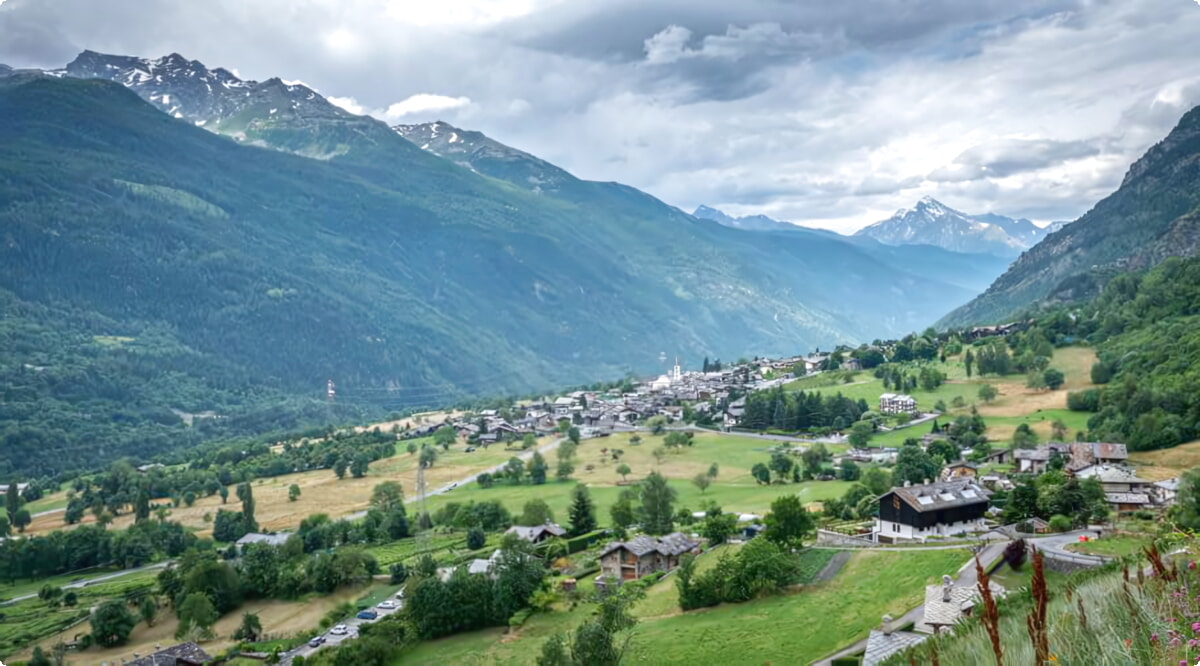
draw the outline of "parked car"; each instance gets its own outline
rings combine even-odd
[[[331,629],[330,633],[334,635],[346,635],[348,632],[348,626],[344,624],[340,624],[335,626]]]
[[[378,614],[376,611],[367,609],[369,610],[363,610],[358,612],[356,616],[357,618],[367,620],[373,620],[377,618]]]
[[[388,600],[384,600],[378,604],[376,608],[391,610],[397,607],[394,601]]]
[[[472,446],[473,447],[467,447],[465,450],[465,452],[469,453],[477,451],[476,450],[476,448]]]
[[[312,638],[308,643],[309,647],[316,648],[320,646],[325,643],[325,637],[320,635]]]

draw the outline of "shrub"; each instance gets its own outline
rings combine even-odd
[[[1065,532],[1070,530],[1073,526],[1073,521],[1069,517],[1059,514],[1054,516],[1048,521],[1050,529],[1054,532]]]
[[[1073,411],[1094,412],[1099,411],[1100,403],[1100,391],[1097,389],[1088,389],[1083,391],[1069,392],[1067,398],[1067,408]]]
[[[604,530],[597,530],[567,540],[567,549],[569,554],[574,554],[583,551],[593,544],[599,541],[605,534]]]

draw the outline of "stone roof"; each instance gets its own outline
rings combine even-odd
[[[512,526],[505,532],[515,534],[520,538],[529,541],[535,541],[544,534],[548,534],[554,537],[561,537],[566,535],[566,530],[557,524],[551,523],[533,526]]]
[[[1050,456],[1050,450],[1043,448],[1037,449],[1018,449],[1014,451],[1014,459],[1019,460],[1048,461]]]
[[[942,584],[931,585],[926,587],[923,623],[927,625],[947,626],[955,624],[963,615],[965,611],[970,610],[979,600],[978,588],[974,585],[969,587],[950,585],[950,602],[944,602],[945,582]],[[1003,587],[993,582],[989,586],[994,596],[1003,596],[1006,592]]]
[[[249,533],[238,539],[235,543],[239,546],[243,546],[256,543],[264,543],[273,546],[283,546],[292,533],[282,532],[280,533]]]
[[[896,487],[880,498],[881,502],[889,494],[894,493],[919,512],[933,511],[962,506],[966,506],[988,502],[989,492],[976,484],[973,479],[960,479],[956,480],[904,487]]]
[[[1153,483],[1157,487],[1169,491],[1177,491],[1179,486],[1180,481],[1179,477]]]
[[[1150,500],[1148,495],[1143,493],[1105,493],[1106,501],[1112,504],[1149,504]]]
[[[666,555],[678,555],[689,551],[700,545],[681,533],[677,532],[660,537],[655,537],[640,535],[626,542],[613,542],[608,544],[602,552],[601,557],[622,548],[629,551],[638,557],[654,552]]]
[[[186,642],[169,647],[149,655],[128,662],[126,666],[176,666],[181,663],[186,664],[201,664],[213,661],[213,658],[194,642]]]
[[[895,654],[920,643],[927,639],[928,635],[907,632],[893,631],[889,635],[880,630],[871,630],[868,639],[861,666],[875,666]]]
[[[1124,483],[1136,485],[1147,485],[1151,482],[1137,477],[1135,473],[1131,470],[1119,467],[1105,465],[1097,466],[1082,471],[1077,475],[1083,478],[1094,478],[1103,483]]]
[[[1092,446],[1094,457],[1099,460],[1124,460],[1128,458],[1127,448],[1125,444],[1111,443],[1093,443]]]

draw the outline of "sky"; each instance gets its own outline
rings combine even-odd
[[[1167,134],[1184,112],[1200,102],[1200,0],[860,0],[843,3],[814,0],[210,0],[0,0],[0,62],[17,67],[62,67],[83,49],[154,58],[174,52],[258,81],[275,76],[304,82],[347,109],[405,124],[438,120],[482,132],[590,179],[624,182],[688,211],[703,203],[736,215],[757,214],[848,233],[931,196],[968,213],[994,212],[1044,222],[1075,219],[1118,186],[1130,163]]]

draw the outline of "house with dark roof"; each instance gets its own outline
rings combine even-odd
[[[601,574],[597,580],[611,578],[621,581],[635,580],[657,571],[669,571],[677,566],[682,555],[698,548],[700,544],[681,533],[677,532],[660,537],[641,535],[624,542],[612,542],[605,547],[600,556]]]
[[[562,537],[566,535],[566,530],[557,524],[549,522],[541,525],[531,526],[518,526],[514,525],[507,530],[505,534],[515,534],[521,539],[536,544],[550,538]]]
[[[198,666],[212,662],[213,658],[194,642],[186,642],[163,649],[144,657],[139,657],[135,654],[133,661],[125,662],[128,666]]]
[[[879,511],[875,527],[876,541],[887,543],[910,541],[922,541],[931,536],[947,536],[967,532],[980,532],[986,529],[984,520],[989,504],[990,493],[970,478],[894,488],[879,498]]]

